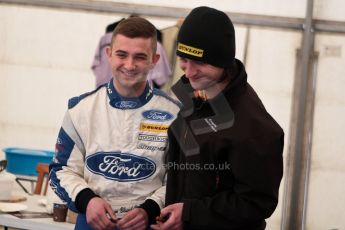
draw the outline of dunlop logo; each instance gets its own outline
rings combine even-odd
[[[166,133],[168,129],[168,125],[164,125],[154,124],[141,123],[140,126],[140,131],[144,131],[160,133]]]
[[[178,43],[178,45],[177,50],[183,53],[184,53],[194,56],[199,57],[203,57],[203,54],[204,50],[189,46],[185,45],[181,43]]]

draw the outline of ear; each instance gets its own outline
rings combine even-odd
[[[158,61],[160,57],[160,54],[157,53],[153,55],[152,60],[152,64],[155,65]]]
[[[108,58],[111,58],[112,54],[112,50],[110,46],[107,46],[106,49],[106,53]]]

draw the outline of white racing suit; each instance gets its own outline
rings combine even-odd
[[[94,91],[69,100],[68,110],[65,115],[57,140],[55,154],[50,167],[50,185],[58,196],[67,203],[70,209],[83,212],[75,205],[77,196],[81,191],[86,189],[91,191],[96,195],[106,200],[115,211],[128,210],[143,203],[148,199],[153,200],[161,209],[164,205],[165,195],[165,187],[164,183],[165,169],[163,162],[163,156],[167,143],[167,129],[175,118],[179,108],[178,104],[159,90],[152,89],[147,85],[142,95],[136,98],[123,98],[116,91],[111,80],[109,83],[100,87]],[[86,203],[92,198],[88,199],[80,202]]]

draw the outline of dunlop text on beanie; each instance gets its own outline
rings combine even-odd
[[[222,68],[230,67],[235,57],[235,34],[234,27],[229,17],[224,12],[204,6],[193,9],[185,19],[179,31],[177,39],[177,48],[176,52],[178,56],[204,62]]]

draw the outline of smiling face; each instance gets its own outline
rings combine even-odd
[[[198,90],[204,90],[208,98],[212,98],[222,91],[229,82],[228,78],[224,78],[224,68],[220,68],[206,63],[185,58],[179,57],[179,64],[180,68],[184,71],[186,77],[188,78],[193,89]]]
[[[106,49],[107,55],[112,68],[114,86],[120,95],[127,97],[135,97],[141,95],[145,88],[147,75],[157,62],[159,58],[158,54],[154,53],[152,38],[146,38],[140,37],[130,38],[118,33],[113,39],[112,45]]]

